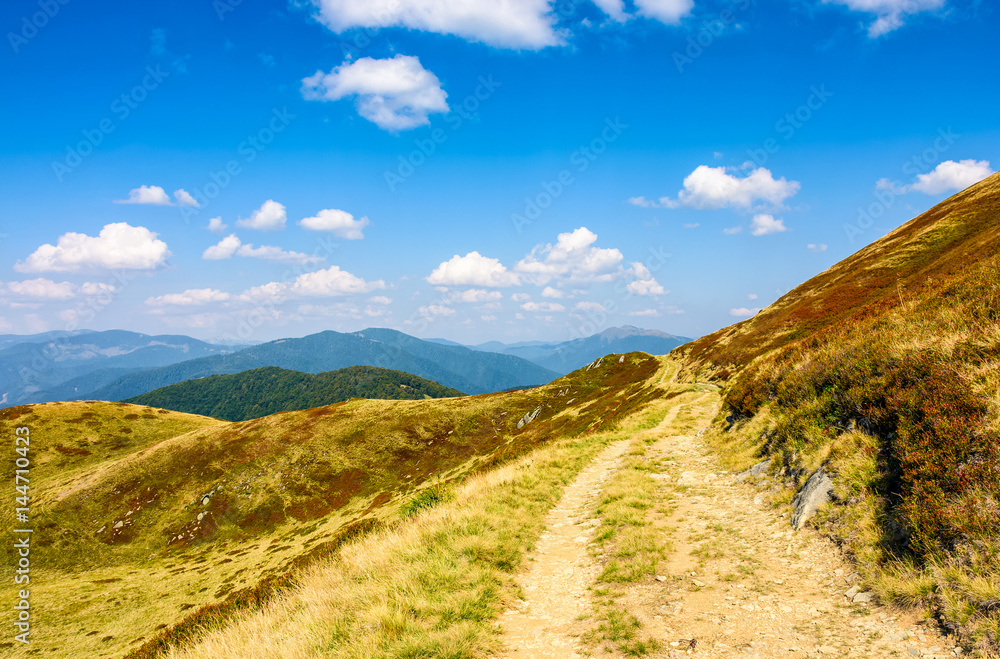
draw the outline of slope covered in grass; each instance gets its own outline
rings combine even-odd
[[[266,367],[231,375],[215,375],[164,387],[124,401],[131,403],[202,415],[232,421],[243,421],[281,412],[308,409],[359,398],[398,400],[415,400],[463,396],[462,392],[407,373],[374,367],[357,366],[315,375],[274,367]]]
[[[958,631],[970,646],[1000,648],[1000,374],[1000,175],[995,175],[953,197],[802,286],[753,319],[716,333],[685,350],[690,372],[706,368],[727,379],[727,413],[736,426],[716,435],[720,446],[746,464],[771,457],[770,471],[785,481],[789,495],[820,465],[835,478],[837,498],[818,523],[854,553],[879,595],[890,601],[927,604],[947,628]]]
[[[128,649],[148,657],[220,616],[261,605],[302,566],[333,553],[345,537],[400,516],[394,511],[425,489],[449,484],[522,455],[553,440],[609,428],[659,394],[647,385],[661,365],[647,354],[636,353],[609,358],[538,389],[482,396],[413,401],[356,400],[309,410],[287,412],[236,424],[122,403],[61,403],[13,408],[0,419],[0,431],[10,436],[22,424],[32,428],[33,450],[62,455],[53,445],[68,446],[79,438],[79,424],[55,422],[48,416],[69,405],[76,420],[95,410],[107,411],[108,441],[113,441],[125,416],[188,420],[190,425],[157,430],[144,427],[133,447],[68,456],[58,470],[40,462],[32,471],[35,585],[32,591],[37,633],[31,647],[51,656],[119,656]],[[4,547],[4,578],[11,577],[11,547]],[[0,514],[0,524],[13,524],[9,508]]]

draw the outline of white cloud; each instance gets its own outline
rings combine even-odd
[[[174,196],[176,200],[176,205],[181,206],[193,207],[198,208],[200,206],[193,196],[191,195],[183,189],[179,189],[174,192]]]
[[[126,223],[113,223],[104,226],[97,237],[93,237],[81,233],[69,232],[59,237],[57,245],[43,244],[23,262],[17,262],[13,268],[20,272],[76,272],[84,270],[113,269],[150,270],[163,266],[171,255],[166,243],[157,239],[157,234],[143,227],[134,227]]]
[[[950,160],[942,162],[930,173],[918,175],[916,182],[906,188],[906,190],[915,190],[929,195],[933,195],[962,190],[994,173],[988,160],[977,161],[969,159],[957,162]]]
[[[614,20],[620,22],[625,22],[629,17],[625,10],[623,0],[593,0],[594,4],[599,7],[602,11]]]
[[[101,282],[86,282],[81,285],[79,290],[81,294],[89,296],[94,296],[114,293],[118,289],[113,285]]]
[[[605,310],[604,306],[599,303],[591,301],[581,301],[583,302],[578,302],[575,306],[576,309],[582,311],[603,312]]]
[[[498,318],[494,315],[482,315],[481,318],[484,322],[495,322]],[[0,319],[1,322],[3,320],[1,319]]]
[[[117,204],[136,204],[151,205],[200,207],[197,201],[187,192],[183,189],[179,189],[174,192],[175,201],[171,201],[170,197],[162,187],[144,185],[129,191],[128,199],[112,201]]]
[[[784,232],[788,230],[784,224],[782,219],[777,219],[769,214],[759,214],[752,217],[751,228],[751,232],[753,236],[761,236]]]
[[[694,4],[694,0],[635,0],[635,4],[641,15],[655,19],[669,25],[674,25],[679,23],[681,19],[690,14]]]
[[[629,273],[636,278],[627,284],[627,290],[636,295],[645,296],[654,295],[652,296],[664,295],[668,292],[659,284],[650,271],[642,262],[634,262]]]
[[[429,123],[428,114],[448,112],[447,95],[441,88],[441,83],[435,75],[422,67],[417,57],[397,55],[393,58],[379,60],[366,57],[338,66],[326,74],[321,71],[303,80],[302,91],[304,99],[334,101],[356,95],[356,106],[360,115],[385,130],[394,131],[408,130]],[[370,3],[351,3],[366,8]]]
[[[516,264],[514,271],[524,275],[538,285],[543,285],[554,279],[573,281],[610,281],[615,275],[620,273],[620,264],[623,259],[622,253],[616,249],[597,248],[592,246],[598,236],[585,227],[581,227],[572,232],[559,234],[556,243],[536,246],[529,255]]]
[[[875,19],[868,29],[869,37],[874,38],[887,34],[903,26],[906,18],[925,11],[931,11],[943,8],[946,4],[945,0],[823,0],[824,2],[843,5],[852,10],[876,15]]]
[[[756,315],[761,309],[759,308],[751,309],[743,307],[745,308],[735,308],[730,310],[729,313],[732,316],[742,318],[747,318]]]
[[[807,247],[808,250],[814,253],[821,253],[827,251],[829,245],[823,244],[808,244]]]
[[[684,223],[682,228],[689,229],[694,229],[700,227],[700,223]]]
[[[12,326],[8,320],[4,317],[0,317],[0,331],[6,332],[11,330]]]
[[[355,220],[353,215],[345,211],[334,209],[325,209],[319,211],[316,216],[303,219],[298,223],[306,229],[316,231],[326,231],[346,240],[359,240],[364,238],[363,229],[369,225],[369,219],[365,217]]]
[[[168,195],[162,187],[158,186],[149,186],[143,185],[138,188],[132,189],[129,193],[128,198],[123,200],[114,200],[113,203],[124,204],[171,205],[171,201]]]
[[[426,279],[430,284],[440,286],[463,286],[502,287],[520,285],[520,279],[518,275],[509,271],[496,259],[483,256],[476,250],[463,257],[456,255],[448,261],[441,263]]]
[[[228,227],[223,221],[221,217],[216,217],[210,219],[209,223],[206,228],[210,231],[219,235],[223,234]]]
[[[521,308],[530,312],[560,312],[565,310],[564,306],[558,303],[552,303],[546,302],[540,303],[532,302],[528,302],[521,305]]]
[[[747,295],[747,299],[750,300],[756,300],[758,299],[758,295],[752,293]]]
[[[418,307],[417,313],[421,316],[428,318],[442,317],[454,315],[456,313],[455,309],[443,305],[434,304]]]
[[[628,316],[639,317],[659,317],[660,315],[659,311],[655,309],[645,309],[643,310],[638,310],[629,312]]]
[[[737,235],[743,232],[743,226],[735,226],[722,229],[725,235]]]
[[[314,265],[324,261],[320,257],[292,251],[286,251],[276,246],[265,246],[255,247],[251,244],[245,244],[238,249],[236,253],[240,257],[254,258],[296,265]]]
[[[502,2],[485,2],[480,0],[368,0],[359,3],[355,0],[313,0],[319,9],[318,19],[337,34],[353,28],[378,28],[397,27],[458,36],[467,40],[499,47],[534,50],[563,43],[563,35],[554,28],[555,19],[549,0],[506,0]]]
[[[522,302],[530,300],[531,298],[530,294],[519,293],[515,293],[510,296],[512,301],[517,302]]]
[[[22,297],[37,299],[66,300],[74,297],[76,288],[72,283],[66,282],[57,283],[45,278],[37,278],[37,279],[14,282],[7,282],[6,289],[9,293]]]
[[[280,300],[304,297],[330,297],[368,293],[374,290],[385,288],[385,282],[381,280],[369,282],[335,266],[299,275],[293,282],[273,282],[249,289],[241,295],[242,299],[251,301],[266,300]]]
[[[390,305],[393,301],[392,299],[386,296],[374,296],[368,299],[368,301],[373,304],[384,305]]]
[[[663,196],[658,202],[641,197],[630,198],[628,202],[636,206],[674,208],[687,207],[700,210],[712,210],[726,208],[750,209],[760,202],[779,207],[790,197],[795,195],[801,188],[800,183],[782,178],[776,180],[769,169],[761,167],[753,170],[744,178],[729,173],[725,167],[712,167],[701,165],[685,178],[676,200]]]
[[[448,299],[452,301],[456,301],[466,303],[479,303],[500,301],[504,295],[498,291],[490,291],[483,289],[469,289],[469,290],[449,294]]]
[[[231,258],[238,250],[241,246],[241,241],[234,233],[224,238],[218,243],[206,249],[203,253],[202,258],[206,260],[222,260]]]
[[[153,307],[176,306],[199,306],[229,301],[232,297],[229,293],[209,288],[202,289],[190,289],[183,292],[151,297],[146,300],[145,304]]]
[[[263,203],[259,209],[253,212],[250,218],[238,220],[236,224],[239,227],[264,231],[279,230],[284,229],[287,218],[286,209],[284,205],[269,199]]]
[[[544,298],[561,299],[565,296],[563,292],[557,289],[550,287],[545,287],[541,294]]]

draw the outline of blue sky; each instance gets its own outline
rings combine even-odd
[[[377,325],[465,342],[569,339],[626,323],[696,337],[737,321],[931,206],[1000,167],[998,14],[986,3],[964,0],[796,0],[774,2],[679,0],[513,0],[507,3],[417,0],[129,3],[40,0],[5,3],[0,11],[4,133],[0,156],[3,208],[0,230],[0,332],[21,333],[84,327],[255,341]]]

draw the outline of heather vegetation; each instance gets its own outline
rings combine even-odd
[[[800,287],[765,318],[748,321],[694,347],[688,355],[695,368],[708,368],[727,382],[726,404],[713,439],[736,468],[771,457],[769,470],[788,485],[786,500],[820,465],[834,477],[836,501],[817,520],[819,527],[844,543],[884,601],[924,605],[970,646],[995,649],[1000,643],[1000,333],[1000,259],[997,255],[998,180],[996,176],[949,200],[853,257]],[[881,283],[833,315],[825,311],[848,281],[877,277]],[[776,338],[766,335],[782,323],[795,327]],[[818,308],[825,309],[812,324],[802,320]]]

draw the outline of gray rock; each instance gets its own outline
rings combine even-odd
[[[844,596],[849,599],[853,599],[860,591],[859,587],[855,585],[850,588],[849,590],[844,593]]]
[[[861,592],[854,596],[851,603],[860,604],[866,604],[871,602],[874,596],[869,592]]]
[[[833,482],[821,466],[807,481],[801,490],[796,494],[791,503],[794,510],[791,516],[791,526],[797,530],[802,528],[808,519],[812,517],[820,506],[831,500],[833,491]]]
[[[748,470],[740,474],[735,478],[736,482],[741,482],[750,478],[756,479],[765,477],[770,463],[770,458],[755,465]]]
[[[517,428],[520,429],[526,425],[534,420],[539,415],[542,410],[542,406],[540,404],[533,412],[525,414],[517,423]]]
[[[122,521],[118,521],[113,527],[114,530],[122,528],[124,526],[124,522]]]

